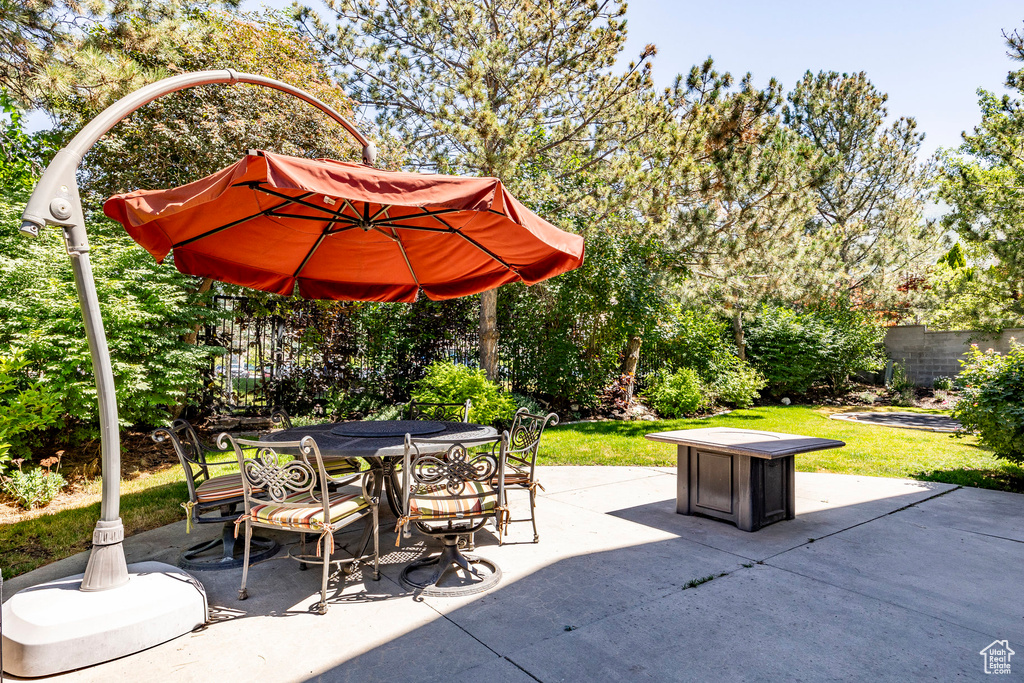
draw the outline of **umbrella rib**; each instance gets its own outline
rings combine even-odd
[[[270,190],[260,185],[252,185],[253,189],[275,197],[292,200],[296,203],[333,216],[337,215],[335,211],[311,202],[301,201],[306,197],[310,196],[317,193],[311,192],[306,193],[297,198],[293,198],[288,195]],[[352,206],[346,199],[342,199],[348,206]],[[358,217],[358,212],[352,207]]]
[[[434,228],[422,226],[415,226],[396,224],[388,222],[378,221],[373,224],[375,225],[395,229],[395,228],[405,230],[416,231],[439,232],[453,232],[454,228]]]
[[[326,219],[322,216],[311,216],[305,215],[284,213],[275,211],[268,214],[266,214],[273,217],[322,222]],[[336,220],[332,217],[330,222],[342,222],[346,225],[356,226],[357,222],[352,220],[349,216],[339,215],[337,217],[345,221]]]
[[[518,274],[518,269],[514,267],[475,240],[467,236],[437,216],[432,217],[446,227],[452,232],[456,234],[502,265],[511,272]]]
[[[331,232],[332,227],[335,225],[336,221],[331,219],[325,226],[316,241],[293,274],[292,278],[298,278],[299,274],[304,268],[324,240]],[[341,216],[340,212],[343,208],[335,212],[335,216]]]
[[[369,219],[370,222],[376,221],[377,218],[382,215],[386,215],[384,216],[389,219],[391,218],[387,215],[387,211],[392,207],[389,205],[382,205],[382,207],[371,217]]]
[[[391,228],[393,239],[398,246],[405,262],[414,281],[418,288],[423,289],[414,270],[403,243],[395,228]],[[378,212],[377,216],[384,214],[386,218],[388,218],[387,207],[380,212]]]
[[[442,209],[444,210],[434,211],[425,210],[421,213],[401,216],[389,216],[387,217],[389,221],[402,221],[436,216],[453,213],[458,213],[464,211],[463,209]]]
[[[511,265],[491,251],[480,244],[476,241],[460,232],[456,231],[456,233],[461,237],[510,271],[519,275],[519,272],[517,268]]]
[[[288,201],[282,203],[246,217],[231,222],[182,241],[173,244],[172,248],[178,248],[192,243],[204,238],[218,233],[259,217],[271,215],[275,211],[297,201],[297,198],[288,198]],[[314,193],[311,192],[301,196],[304,197]]]

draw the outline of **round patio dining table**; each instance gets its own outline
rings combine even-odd
[[[401,514],[401,484],[396,466],[404,454],[404,438],[407,433],[424,439],[465,440],[487,439],[498,435],[497,430],[490,426],[471,423],[431,421],[390,420],[386,421],[359,421],[319,424],[292,428],[271,433],[263,439],[270,441],[297,441],[310,435],[315,441],[325,461],[340,458],[364,458],[372,464],[381,464],[384,474],[384,483],[391,511],[397,516]],[[424,443],[419,445],[420,452],[444,452],[448,446],[443,443],[436,444]]]

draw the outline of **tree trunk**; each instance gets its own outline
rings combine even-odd
[[[178,419],[184,410],[187,397],[186,393],[178,403],[170,407],[170,412],[173,419]],[[192,331],[185,335],[184,340],[186,343],[194,345],[197,341],[200,324],[193,325]],[[210,290],[213,280],[210,278],[205,278],[196,291],[197,294],[203,294]]]
[[[626,394],[626,401],[627,407],[631,405],[635,386],[635,376],[638,364],[642,342],[642,337],[639,335],[631,335],[628,337],[625,357],[621,369],[622,373],[630,376],[629,382]]]
[[[736,311],[733,316],[732,323],[734,338],[738,352],[738,355],[741,360],[746,360],[746,352],[742,319],[742,311]]]
[[[489,380],[496,381],[498,377],[498,351],[497,346],[499,335],[497,328],[497,289],[493,289],[480,293],[480,365]]]
[[[184,337],[184,341],[189,344],[195,344],[197,340],[200,327],[200,324],[193,325],[193,330]],[[202,294],[208,292],[212,285],[213,279],[209,278],[205,278],[196,291],[197,294]],[[201,306],[205,304],[197,304]]]
[[[621,369],[622,373],[635,375],[638,365],[639,356],[642,343],[642,337],[638,335],[629,335],[627,343],[625,357]]]

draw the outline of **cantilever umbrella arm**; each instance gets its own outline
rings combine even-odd
[[[142,88],[122,98],[103,111],[79,132],[68,145],[58,152],[37,183],[23,214],[22,231],[35,237],[46,224],[62,227],[68,253],[72,263],[96,380],[100,415],[102,470],[103,475],[101,515],[93,535],[93,547],[80,590],[92,591],[116,588],[129,580],[122,544],[124,533],[119,514],[120,467],[120,446],[116,397],[110,358],[89,257],[89,247],[76,178],[76,171],[84,155],[100,137],[129,115],[146,104],[166,94],[196,86],[219,83],[245,83],[265,86],[291,94],[319,109],[343,126],[362,145],[364,163],[373,164],[376,154],[375,147],[346,119],[328,105],[302,90],[271,78],[227,70],[189,73],[164,79]]]

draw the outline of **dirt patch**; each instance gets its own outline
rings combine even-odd
[[[853,384],[848,392],[837,396],[816,388],[804,396],[789,396],[794,403],[817,405],[819,410],[834,409],[853,410],[864,407],[900,410],[906,407],[948,411],[954,409],[959,399],[958,393],[954,391],[944,391],[921,387],[917,387],[906,395],[892,391],[886,387],[866,384]],[[781,397],[763,397],[757,405],[777,405]]]
[[[6,495],[0,498],[0,524],[13,523],[69,509],[85,507],[100,501],[101,472],[99,441],[89,441],[72,448],[52,445],[36,450],[36,461],[62,451],[60,471],[68,481],[68,486],[46,506],[25,511]],[[172,467],[180,467],[172,446],[168,443],[158,444],[152,441],[148,432],[129,431],[121,433],[121,481],[132,481]]]
[[[101,502],[101,470],[100,445],[98,441],[88,441],[73,448],[54,443],[35,449],[35,462],[62,451],[60,471],[68,481],[68,486],[46,506],[30,510],[21,509],[8,495],[0,496],[0,524],[6,524],[34,518],[65,510],[84,507]],[[121,431],[121,481],[129,483],[144,479],[169,469],[180,469],[180,462],[170,442],[156,443],[150,437],[150,431]],[[197,425],[197,432],[206,443],[212,444],[217,434],[224,430],[222,425],[214,425],[217,429],[208,429],[206,424]]]

